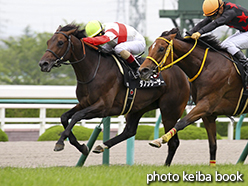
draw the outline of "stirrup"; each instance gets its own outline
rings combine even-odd
[[[244,73],[246,74],[244,79],[245,83],[244,81],[246,89],[248,89],[248,79],[247,72]]]
[[[248,77],[248,73],[245,69],[244,72],[246,76],[247,77]]]
[[[130,68],[131,70],[129,72],[129,76],[135,79],[137,79],[139,76],[139,74],[134,72],[134,70]]]

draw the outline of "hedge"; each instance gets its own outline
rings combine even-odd
[[[8,137],[6,133],[0,129],[0,141],[4,141],[2,142],[8,141]]]
[[[46,130],[38,139],[38,141],[56,141],[60,138],[61,134],[64,130],[63,126],[59,125],[57,125],[52,127],[51,127]],[[88,140],[92,133],[94,129],[90,129],[82,126],[74,126],[72,132],[73,130],[73,133],[77,139],[77,140],[84,141]],[[101,132],[98,137],[97,140],[102,140],[103,138],[103,133]]]
[[[154,126],[143,125],[139,125],[136,133],[135,138],[137,140],[148,140],[152,133],[154,133]]]
[[[241,137],[239,138],[244,139],[248,139],[248,126],[244,126],[242,127],[241,128]]]
[[[6,117],[32,117],[30,118],[35,117],[39,117],[39,109],[6,109]],[[69,110],[70,109],[46,109],[47,113],[46,111],[46,116],[49,117],[59,117],[65,112]]]
[[[179,139],[187,140],[200,139],[208,139],[207,133],[205,128],[197,127],[193,125],[189,125],[184,129],[178,132],[178,135]],[[159,137],[160,137],[165,134],[164,132],[164,128],[160,128],[159,131]],[[150,135],[148,139],[151,140],[155,139],[154,138],[154,130]],[[221,139],[221,137],[217,132],[217,139]]]
[[[178,135],[179,139],[189,140],[194,139],[208,139],[207,133],[206,129],[201,127],[197,127],[193,125],[190,125],[188,126],[182,130],[178,132]],[[216,137],[217,135],[217,139],[221,139],[221,137],[217,132]]]

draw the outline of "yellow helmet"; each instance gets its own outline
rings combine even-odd
[[[211,16],[218,12],[219,10],[223,5],[224,4],[222,0],[205,0],[203,3],[202,7],[204,14],[202,15],[207,16]]]
[[[90,21],[86,24],[85,29],[86,33],[88,37],[93,37],[97,35],[103,30],[103,26],[102,25],[99,21],[95,20],[91,20],[93,21]]]

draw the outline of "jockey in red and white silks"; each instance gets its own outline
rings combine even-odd
[[[94,45],[102,45],[102,47],[109,51],[113,50],[124,59],[125,59],[128,65],[132,68],[136,70],[139,65],[139,64],[135,59],[133,55],[136,55],[144,51],[146,46],[145,38],[136,30],[132,27],[128,25],[121,23],[116,22],[108,23],[101,24],[99,21],[93,20],[88,23],[85,28],[86,33],[88,37],[87,38],[83,38],[83,41]]]
[[[90,43],[94,45],[99,45],[106,44],[102,46],[108,50],[109,50],[113,48],[116,53],[119,54],[122,50],[126,50],[135,55],[140,53],[144,51],[146,46],[145,40],[143,36],[136,30],[132,27],[128,25],[120,23],[114,22],[112,23],[104,23],[103,25],[105,32],[105,34],[100,36],[93,37],[89,37],[82,39],[86,42]]]

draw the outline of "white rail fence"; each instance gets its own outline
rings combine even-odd
[[[0,103],[0,127],[3,131],[7,129],[38,129],[40,135],[45,132],[46,129],[60,122],[60,118],[56,118],[46,117],[47,109],[69,109],[75,106],[75,104],[38,104],[16,103]],[[42,99],[46,98],[53,99],[75,99],[75,86],[9,86],[5,86],[1,85],[0,88],[0,99],[35,99]],[[6,117],[5,109],[15,109],[13,108],[24,109],[30,108],[33,109],[39,109],[39,117],[33,118],[14,118]],[[234,122],[238,122],[239,117],[233,117],[233,120],[227,117],[219,118],[218,117],[217,121],[222,122],[228,122],[228,139],[233,140]],[[111,117],[111,128],[118,130],[118,134],[122,131],[125,125],[125,119],[123,115],[118,117]],[[93,128],[101,122],[101,118],[97,118],[89,120],[82,120],[79,124],[89,128]],[[156,116],[151,118],[141,118],[139,124],[145,124],[154,125],[157,121],[160,113],[158,109],[156,111]],[[187,113],[194,107],[192,106],[187,106],[186,109]],[[196,122],[198,126],[202,123],[201,119]],[[35,123],[37,124],[15,124],[18,123],[25,123]],[[248,122],[248,118],[244,118],[244,122]]]

